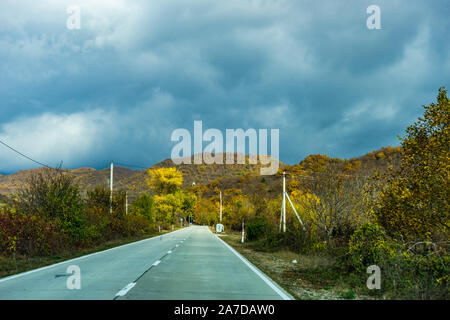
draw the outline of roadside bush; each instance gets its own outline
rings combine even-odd
[[[42,168],[39,172],[32,174],[25,185],[19,191],[17,197],[18,198],[17,205],[18,211],[32,216],[36,216],[46,221],[55,222],[63,235],[67,241],[76,244],[82,243],[86,238],[85,221],[83,218],[83,203],[80,195],[78,186],[74,182],[74,176],[60,169]]]
[[[153,204],[154,202],[153,197],[147,194],[143,194],[139,196],[138,196],[131,206],[130,211],[131,214],[138,216],[144,217],[150,222],[154,222],[154,215]]]
[[[286,232],[278,232],[278,230],[273,230],[267,234],[265,239],[263,241],[262,246],[267,249],[278,249],[285,248],[298,253],[310,253],[315,250],[315,247],[317,243],[316,239],[306,232],[299,226],[298,221],[295,221],[291,218],[287,220],[287,227]]]
[[[271,231],[272,227],[267,221],[260,219],[259,220],[255,220],[247,222],[246,233],[246,239],[249,241],[258,240],[267,236]]]
[[[112,209],[112,213],[110,210],[110,191],[104,187],[97,186],[96,188],[87,192],[87,197],[85,201],[85,218],[87,222],[87,238],[94,241],[101,240],[109,240],[119,238],[123,236],[128,236],[129,232],[126,224],[125,203],[125,192],[121,190],[117,191],[113,194]]]
[[[356,275],[363,284],[367,277],[366,270],[369,265],[378,265],[381,269],[382,283],[381,293],[388,298],[423,299],[449,299],[448,280],[450,257],[444,248],[414,252],[404,244],[397,243],[391,240],[379,225],[368,223],[361,226],[353,235],[350,240],[348,253],[345,257],[347,266],[352,270],[356,271]],[[381,292],[369,292],[377,294]]]
[[[448,254],[426,254],[428,255],[413,254],[403,251],[403,252],[388,260],[382,262],[380,265],[384,279],[383,291],[387,292],[388,297],[393,298],[397,297],[407,299],[449,299],[450,297],[448,286],[450,270],[449,265],[450,259]]]
[[[100,242],[111,238],[108,233],[110,220],[109,217],[109,211],[102,207],[94,206],[90,207],[86,205],[85,212],[85,217],[87,226],[86,231],[88,242],[87,240],[86,244],[90,244]]]
[[[0,253],[4,255],[13,255],[17,254],[34,256],[39,255],[44,255],[54,253],[61,249],[63,242],[62,236],[57,233],[57,223],[45,221],[40,217],[32,215],[27,215],[15,212],[9,208],[0,209]]]
[[[123,235],[128,236],[140,236],[151,233],[156,232],[156,230],[155,226],[151,223],[149,221],[146,217],[133,215],[128,215],[125,220],[124,228],[125,234]]]
[[[355,270],[360,272],[366,270],[368,266],[375,264],[377,265],[386,260],[395,256],[395,244],[389,241],[385,233],[378,225],[371,223],[365,223],[350,237],[348,256],[350,264]]]
[[[88,190],[87,192],[87,196],[85,202],[87,208],[91,208],[95,207],[105,211],[109,210],[110,202],[110,191],[105,187],[100,186],[96,186],[93,190]]]

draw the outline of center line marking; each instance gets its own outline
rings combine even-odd
[[[134,282],[131,283],[126,286],[116,294],[116,298],[118,296],[123,296],[137,284]]]
[[[158,260],[152,264],[154,265],[152,266],[157,266],[161,261],[162,260]]]

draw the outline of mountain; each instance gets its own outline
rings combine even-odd
[[[336,158],[330,158],[325,155],[310,155],[295,165],[287,165],[280,162],[280,168],[277,175],[269,176],[262,176],[258,173],[261,166],[258,160],[258,165],[249,165],[249,156],[245,156],[245,164],[214,164],[208,165],[204,164],[198,165],[194,164],[174,164],[170,158],[156,164],[150,168],[175,167],[183,173],[183,189],[191,188],[193,184],[206,186],[207,193],[213,194],[215,186],[221,189],[241,189],[243,193],[250,193],[262,191],[275,195],[279,193],[280,181],[279,177],[282,171],[293,172],[310,172],[327,166],[334,165],[345,171],[346,167],[351,166],[355,174],[370,174],[377,170],[383,172],[390,166],[397,166],[400,161],[401,153],[399,148],[386,147],[369,153],[363,156],[347,160]],[[114,190],[124,189],[128,191],[131,202],[138,193],[149,191],[146,181],[147,174],[146,170],[133,170],[125,167],[114,166]],[[82,167],[80,168],[66,170],[73,175],[83,193],[97,186],[109,187],[110,168],[98,170],[92,168]],[[0,175],[0,201],[18,190],[33,173],[39,172],[42,168],[21,170],[12,174]],[[234,154],[235,163],[238,155]],[[195,157],[191,156],[191,163]]]
[[[226,176],[243,176],[248,174],[257,175],[261,164],[253,165],[249,164],[248,156],[245,157],[246,164],[214,164],[208,165],[183,164],[175,165],[171,159],[167,159],[156,164],[150,168],[175,167],[183,173],[183,188],[189,188],[194,182],[197,184],[206,184],[218,178]],[[124,189],[129,191],[131,198],[144,191],[148,191],[146,180],[147,174],[146,170],[134,170],[118,166],[114,166],[114,190]],[[109,188],[110,168],[98,170],[92,168],[83,167],[75,169],[68,169],[67,171],[75,176],[75,182],[79,185],[82,191],[89,190],[101,185]],[[41,168],[33,169],[23,170],[7,175],[0,175],[0,195],[7,196],[14,193],[30,178],[32,174],[44,170]],[[235,154],[235,163],[237,162],[237,155]],[[191,157],[191,163],[193,163],[193,157]],[[221,156],[225,157],[225,154]]]

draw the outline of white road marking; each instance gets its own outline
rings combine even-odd
[[[229,249],[241,260],[267,284],[281,297],[285,300],[292,300],[292,298],[287,295],[274,284],[272,280],[271,280],[254,266],[244,257],[233,248],[217,236],[215,237],[219,240]]]
[[[158,266],[156,265],[160,264],[161,261],[160,260],[156,260],[158,261],[154,262],[152,266]]]
[[[123,296],[137,284],[134,282],[133,282],[131,283],[126,286],[115,295],[117,296]]]

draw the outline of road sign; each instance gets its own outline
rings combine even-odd
[[[219,233],[223,232],[224,228],[223,224],[219,224],[221,223],[217,224],[216,225],[216,232]]]

